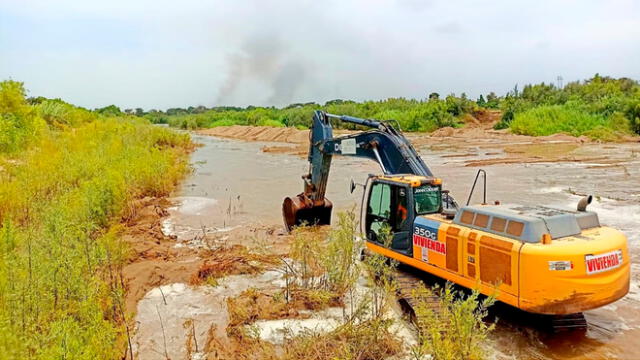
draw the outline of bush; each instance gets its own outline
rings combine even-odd
[[[45,99],[38,104],[35,108],[40,117],[44,119],[49,126],[60,129],[66,126],[75,127],[96,120],[96,115],[90,111],[71,105],[60,100],[51,100]]]
[[[628,132],[628,126],[625,121],[622,124],[619,117],[613,118],[591,113],[585,110],[584,107],[574,104],[568,104],[564,105],[553,105],[536,107],[521,113],[516,114],[510,125],[512,132],[519,134],[537,136],[543,136],[558,133],[566,133],[575,136],[594,134],[602,131],[601,128],[607,128],[612,131]]]
[[[223,126],[230,126],[235,125],[234,121],[233,121],[229,119],[221,119],[223,120],[218,120],[212,123],[211,123],[209,127],[212,128]]]
[[[353,286],[360,272],[357,262],[357,253],[359,249],[359,244],[356,240],[356,215],[353,211],[338,213],[338,225],[327,235],[320,229],[303,227],[297,228],[293,231],[294,236],[290,256],[298,265],[290,268],[292,278],[294,283],[299,285],[308,290],[322,290],[331,292],[340,297]]]
[[[39,135],[46,127],[44,122],[27,102],[25,96],[25,91],[22,83],[9,80],[0,82],[0,153],[5,152],[13,152],[23,148],[37,139]]]
[[[485,324],[484,319],[487,315],[487,310],[495,301],[495,297],[489,297],[479,301],[479,292],[473,291],[468,297],[461,292],[454,291],[452,283],[447,283],[443,290],[436,288],[435,292],[423,286],[414,290],[416,320],[419,333],[419,342],[412,350],[416,359],[422,359],[426,354],[430,354],[432,359],[437,360],[482,359],[486,357],[483,344],[489,333],[495,328],[494,324],[489,325]],[[440,293],[439,309],[434,309],[431,300],[435,293]]]
[[[278,127],[284,127],[285,125],[281,122],[277,120],[269,119],[263,119],[259,121],[257,125],[261,126]]]

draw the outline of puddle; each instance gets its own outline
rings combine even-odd
[[[277,344],[282,344],[285,338],[310,332],[319,333],[326,333],[332,331],[342,323],[332,317],[327,318],[319,315],[317,318],[303,319],[260,320],[252,325],[258,330],[258,335],[262,340]],[[341,308],[335,310],[342,312]]]

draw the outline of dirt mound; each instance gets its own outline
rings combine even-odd
[[[309,130],[300,130],[295,128],[285,127],[284,128],[263,126],[247,126],[236,125],[198,130],[198,134],[238,139],[250,141],[282,142],[286,143],[307,144],[309,136]]]
[[[534,142],[559,142],[582,143],[587,143],[592,140],[585,136],[576,137],[565,133],[558,133],[552,135],[536,137]]]
[[[436,130],[430,134],[433,137],[450,137],[454,135],[455,131],[455,129],[451,127],[444,127],[437,130]]]
[[[502,116],[502,112],[499,110],[494,110],[482,109],[482,110],[475,111],[473,115],[483,127],[487,128],[492,128],[497,122],[501,120]]]

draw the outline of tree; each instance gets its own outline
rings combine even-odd
[[[482,94],[480,94],[480,95],[476,102],[478,105],[479,106],[484,107],[486,106],[486,102]]]
[[[428,99],[431,100],[439,100],[440,95],[436,92],[432,92],[431,94],[430,92]]]
[[[107,116],[120,116],[123,114],[120,108],[114,105],[110,105],[105,107],[95,109],[96,112],[102,115]]]
[[[486,106],[487,108],[496,109],[499,107],[500,100],[497,95],[493,92],[490,92],[487,96],[486,101],[487,99]]]

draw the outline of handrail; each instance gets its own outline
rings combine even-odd
[[[482,169],[479,169],[477,173],[470,192],[466,205],[468,206],[469,205],[478,179],[481,173],[483,174],[484,191],[483,198],[483,203],[481,204],[485,205],[486,203],[486,177],[487,179],[486,171]]]

